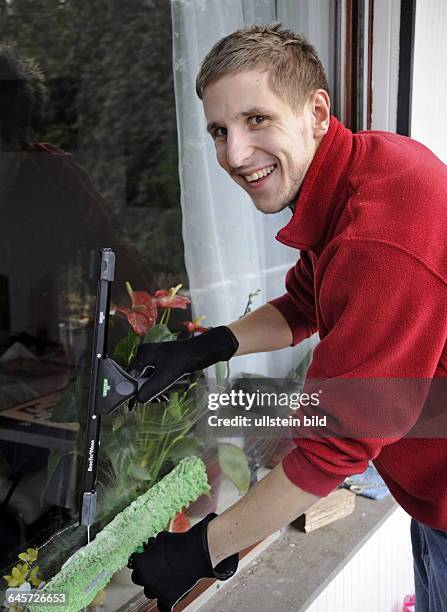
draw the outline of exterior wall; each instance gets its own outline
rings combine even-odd
[[[447,39],[446,35],[447,19],[447,3],[443,0],[417,0],[416,7],[412,101],[411,122],[411,136],[422,142],[436,153],[447,164],[447,125],[445,121],[445,101],[447,97],[447,80],[445,76],[445,58],[447,54]]]
[[[411,546],[410,537],[410,516],[398,507],[391,515],[359,550],[314,602],[307,608],[307,612],[388,612],[401,612],[404,595],[414,593]]]

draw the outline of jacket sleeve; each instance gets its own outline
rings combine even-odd
[[[293,334],[293,338],[292,347],[318,331],[316,316],[313,273],[311,260],[307,252],[302,250],[300,258],[295,266],[288,271],[285,282],[287,293],[269,302],[279,310],[286,320]]]
[[[316,347],[307,376],[306,387],[312,387],[313,381],[329,391],[326,398],[321,394],[321,406],[331,425],[318,435],[310,436],[303,429],[294,431],[296,448],[282,460],[284,471],[291,481],[304,490],[320,496],[326,495],[348,476],[365,471],[369,460],[376,458],[384,447],[404,437],[419,420],[427,395],[429,379],[433,378],[445,346],[447,334],[447,294],[445,281],[426,264],[397,246],[377,241],[365,241],[353,239],[340,244],[326,269],[319,294],[322,319],[328,332]],[[343,435],[334,435],[335,429]]]

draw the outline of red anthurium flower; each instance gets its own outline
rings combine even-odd
[[[176,513],[175,517],[171,521],[169,527],[169,532],[180,533],[185,532],[189,530],[190,526],[190,520],[184,512],[185,511],[181,511]]]
[[[182,324],[187,330],[191,334],[196,332],[201,333],[208,331],[209,327],[202,327],[200,324],[205,317],[203,316],[199,316],[201,317],[198,317],[192,321],[187,321],[181,322],[181,326]]]
[[[181,284],[168,290],[157,290],[153,296],[156,304],[158,307],[169,308],[177,308],[186,309],[186,305],[190,303],[190,299],[184,296],[178,295],[177,293],[182,286]]]
[[[148,331],[155,325],[157,318],[157,307],[155,299],[149,293],[140,291],[133,291],[129,283],[126,283],[126,287],[132,302],[131,308],[123,307],[115,307],[115,310],[126,316],[129,323],[136,334],[140,336],[145,336]]]

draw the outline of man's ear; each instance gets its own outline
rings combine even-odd
[[[318,139],[322,138],[328,130],[330,121],[330,99],[328,93],[322,89],[314,91],[310,98],[311,105],[313,129],[314,138]]]

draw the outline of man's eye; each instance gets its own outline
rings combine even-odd
[[[256,115],[249,118],[249,122],[253,125],[258,125],[265,121],[265,117],[260,115]]]
[[[226,136],[227,132],[226,128],[220,127],[216,128],[215,128],[213,132],[213,136],[216,140],[216,138],[221,138]]]

